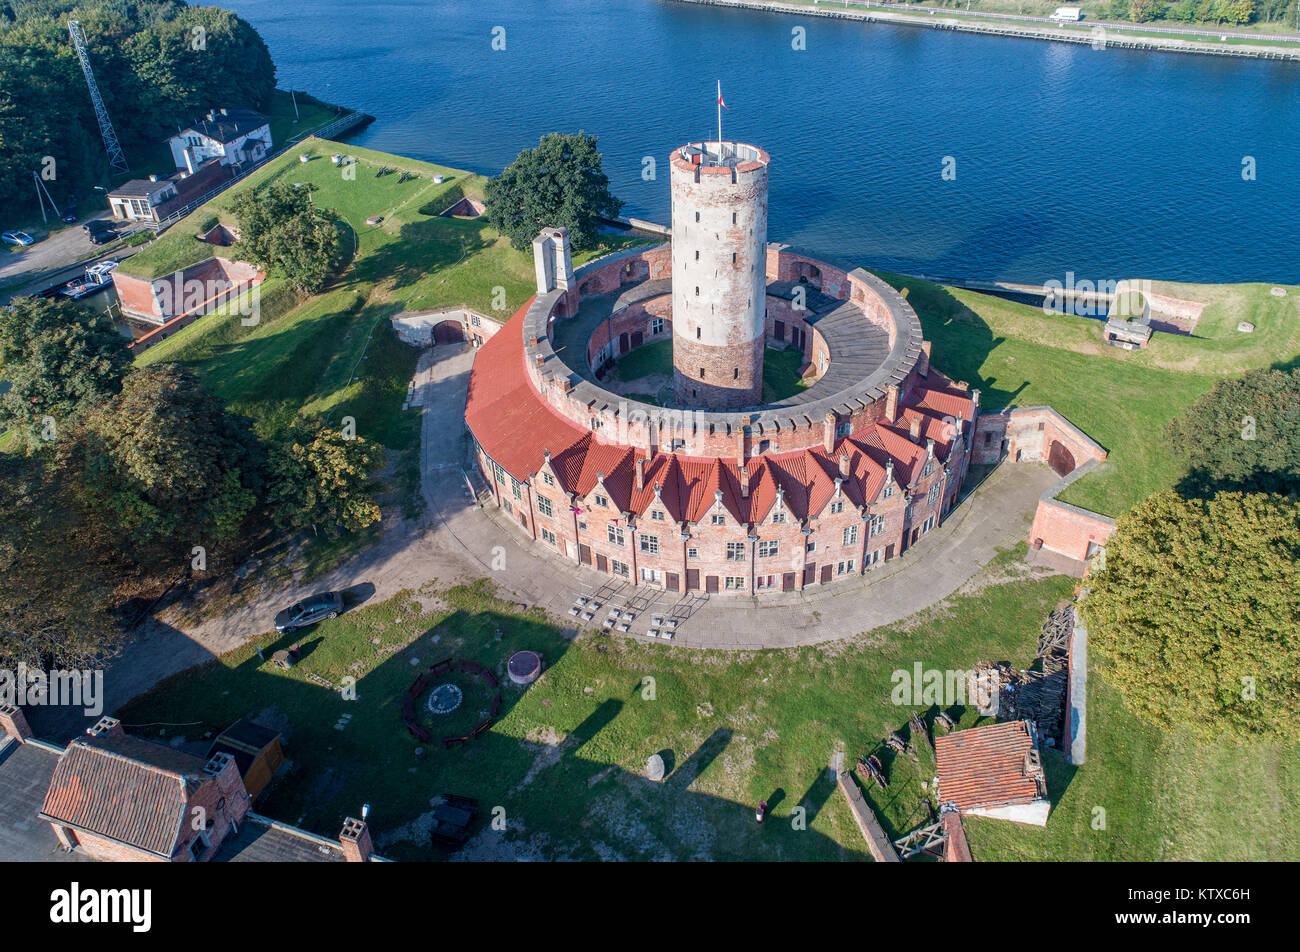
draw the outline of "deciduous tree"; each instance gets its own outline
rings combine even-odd
[[[580,132],[576,134],[550,133],[542,137],[538,147],[524,150],[499,176],[489,181],[485,189],[487,222],[510,238],[512,247],[525,252],[543,227],[566,227],[574,250],[595,248],[600,217],[616,218],[624,204],[610,193],[608,178],[603,170],[596,137]]]
[[[1109,661],[1104,675],[1123,692],[1128,704],[1144,718],[1162,726],[1179,725],[1206,739],[1219,735],[1291,737],[1300,711],[1300,503],[1287,497],[1268,494],[1222,493],[1209,500],[1187,500],[1170,490],[1152,497],[1123,516],[1106,548],[1104,569],[1090,577],[1083,613],[1092,643]]]
[[[362,529],[380,520],[380,510],[369,494],[368,485],[372,471],[382,460],[382,449],[359,437],[348,437],[339,428],[319,422],[299,419],[291,427],[285,438],[271,450],[269,459],[270,481],[268,504],[275,522],[282,527],[304,528],[314,526],[332,530],[336,527],[349,531]]]

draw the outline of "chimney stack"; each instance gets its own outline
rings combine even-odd
[[[922,418],[920,414],[916,414],[910,421],[909,434],[911,441],[919,444],[922,425]]]
[[[934,442],[935,442],[933,438],[928,438],[926,442],[926,449],[927,459],[933,458]]]
[[[103,716],[93,727],[87,728],[86,733],[92,737],[99,737],[104,736],[115,737],[124,736],[124,732],[121,726],[120,720],[107,716]]]
[[[836,437],[837,417],[833,411],[828,411],[824,419],[824,427],[823,448],[826,453],[830,454],[834,452]]]
[[[840,456],[839,461],[839,471],[841,476],[845,478],[849,478],[851,463],[850,455],[846,449]]]
[[[887,460],[885,474],[886,486],[893,481],[893,471],[894,465],[892,456]]]
[[[886,386],[886,396],[885,417],[887,422],[892,423],[896,421],[898,416],[899,392],[898,384],[891,383]]]
[[[339,839],[343,854],[347,862],[368,862],[373,850],[371,836],[365,821],[349,817],[345,820]]]
[[[750,476],[747,466],[741,465],[739,469],[741,493],[742,498],[748,498],[750,487]]]
[[[0,732],[17,740],[20,744],[24,743],[33,736],[24,714],[20,708],[11,704],[2,704],[0,708]]]
[[[645,486],[645,465],[646,461],[643,457],[637,456],[635,460],[635,487],[637,491],[642,491]]]

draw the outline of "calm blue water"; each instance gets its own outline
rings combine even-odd
[[[1300,204],[1300,64],[1123,51],[681,5],[657,0],[407,0],[358,4],[348,0],[221,0],[256,25],[272,49],[282,84],[378,116],[356,144],[493,174],[549,130],[596,133],[615,192],[627,203],[624,214],[668,221],[667,156],[673,145],[715,134],[715,80],[724,83],[724,137],[760,144],[772,154],[769,237],[871,265],[928,275],[1033,281],[1143,277],[1193,281],[1300,280],[1295,221]],[[791,51],[791,29],[806,26],[808,51]],[[658,181],[642,181],[642,158],[658,160]],[[504,53],[489,46],[494,25],[507,29]],[[956,181],[941,178],[943,156],[956,158]],[[1243,156],[1254,156],[1258,178],[1242,180]]]

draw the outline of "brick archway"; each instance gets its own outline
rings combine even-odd
[[[463,342],[465,338],[464,328],[458,320],[452,319],[441,322],[433,327],[433,339],[435,343],[452,343]]]

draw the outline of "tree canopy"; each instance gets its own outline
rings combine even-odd
[[[121,394],[87,414],[85,421],[59,447],[62,462],[79,475],[81,496],[143,552],[155,545],[166,548],[204,546],[235,537],[261,496],[266,456],[247,419],[227,412],[220,400],[202,387],[193,371],[180,365],[164,364],[137,369],[125,379]]]
[[[16,427],[29,447],[50,441],[81,410],[96,404],[118,392],[132,360],[123,339],[105,314],[87,312],[69,301],[25,297],[16,299],[10,307],[0,309],[0,364],[11,387],[0,399],[0,422]]]
[[[110,610],[114,585],[121,569],[110,546],[72,493],[64,472],[47,464],[46,457],[0,454],[0,567],[0,668],[14,669],[19,662],[42,669],[83,667],[113,650],[121,636]]]
[[[69,18],[78,19],[87,38],[87,51],[96,80],[129,163],[134,164],[160,149],[159,141],[213,107],[232,106],[265,107],[276,85],[275,68],[266,45],[253,27],[234,13],[215,7],[189,6],[177,0],[0,0],[0,168],[22,173],[0,175],[0,207],[35,207],[36,197],[30,171],[47,172],[46,156],[54,160],[51,178],[45,183],[57,200],[66,199],[72,191],[107,182],[108,165],[86,84],[66,25]]]
[[[1226,492],[1209,499],[1184,499],[1171,490],[1155,495],[1120,518],[1106,549],[1104,569],[1089,576],[1090,590],[1081,607],[1092,643],[1110,659],[1106,678],[1118,687],[1137,714],[1163,727],[1178,725],[1207,740],[1219,735],[1289,737],[1300,714],[1300,502],[1285,496]]]
[[[359,530],[379,521],[381,511],[368,493],[370,474],[382,459],[382,449],[359,437],[348,437],[338,427],[299,418],[290,428],[283,441],[272,448],[269,458],[270,485],[268,492],[268,507],[276,524],[285,528],[304,528],[315,526],[331,531],[336,527],[349,531]]]
[[[1175,451],[1186,464],[1187,472],[1179,488],[1184,495],[1208,496],[1223,488],[1251,492],[1273,492],[1300,495],[1300,369],[1291,371],[1255,370],[1240,377],[1218,380],[1212,390],[1171,422],[1166,433]]]
[[[543,227],[565,227],[575,250],[591,249],[596,245],[600,218],[616,218],[624,205],[609,192],[609,181],[603,170],[596,137],[580,132],[576,134],[550,133],[542,136],[538,147],[524,150],[499,176],[489,181],[485,189],[486,221],[507,236],[516,250],[526,251]]]
[[[309,183],[299,187],[286,182],[275,182],[261,189],[243,194],[231,206],[239,222],[241,245],[256,263],[263,264],[285,278],[295,288],[306,293],[315,293],[321,290],[336,266],[339,252],[339,228],[329,216],[314,207],[310,196],[317,186]]]

